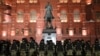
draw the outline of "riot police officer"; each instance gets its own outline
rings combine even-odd
[[[57,55],[59,56],[63,56],[64,50],[63,46],[61,42],[62,41],[57,41],[56,49],[57,51]]]
[[[55,47],[53,42],[51,41],[53,40],[51,40],[47,42],[47,56],[53,56],[54,52],[55,52],[55,48],[53,47]]]
[[[91,56],[92,47],[91,46],[90,41],[87,41],[85,45],[86,56]]]
[[[22,42],[20,45],[20,56],[26,56],[27,55],[28,45],[25,38],[24,39],[23,37]]]
[[[5,42],[3,39],[1,42],[1,55],[0,53],[1,56],[5,56],[6,47]]]
[[[46,46],[43,39],[42,39],[39,45],[39,56],[45,56],[46,47],[44,46]]]
[[[82,46],[80,40],[77,40],[76,43],[75,47],[76,51],[76,55],[79,56],[81,56],[82,52],[81,54],[82,50]]]
[[[34,39],[32,38],[34,37],[30,37],[29,48],[29,56],[33,56],[35,51],[36,51],[36,43]]]
[[[73,46],[70,39],[69,38],[68,42],[65,47],[66,53],[66,55],[71,56],[73,55]]]
[[[11,56],[17,56],[18,47],[16,43],[16,40],[13,40],[13,44],[12,42],[10,49],[11,53]]]
[[[98,39],[96,39],[95,42],[94,46],[94,50],[95,56],[100,56],[100,44]]]

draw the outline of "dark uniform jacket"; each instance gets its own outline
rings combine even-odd
[[[11,46],[11,50],[17,50],[18,48],[17,44],[15,43],[14,42]]]
[[[36,46],[35,42],[31,42],[29,43],[30,47],[30,48],[34,48],[34,50]]]
[[[27,43],[21,43],[20,49],[23,50],[27,50]]]
[[[45,51],[45,44],[44,43],[40,43],[39,48],[40,51]]]
[[[98,43],[96,43],[95,46],[95,50],[100,51],[100,44]]]
[[[63,51],[63,45],[59,44],[57,46],[57,51]]]

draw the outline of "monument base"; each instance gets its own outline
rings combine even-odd
[[[46,45],[47,43],[47,41],[52,40],[52,41],[56,46],[56,30],[54,29],[44,29],[43,32],[43,38]]]
[[[49,29],[45,29],[44,28],[43,33],[56,33],[56,30],[51,28],[47,28]]]

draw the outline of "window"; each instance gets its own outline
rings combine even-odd
[[[69,34],[69,30],[70,29],[66,28],[66,34]]]
[[[2,16],[0,12],[0,24],[2,20]]]
[[[17,21],[18,23],[22,23],[24,20],[23,21],[24,15],[25,14],[21,11],[18,11],[17,14]]]
[[[11,16],[10,9],[9,11],[8,9],[4,11],[4,16],[3,23],[10,23],[11,21]]]
[[[0,4],[3,4],[5,2],[2,0],[0,0]]]
[[[17,3],[24,3],[26,1],[24,0],[17,0]]]
[[[57,30],[56,28],[57,34],[61,34],[61,30],[62,32],[61,28],[57,28]]]
[[[97,11],[96,14],[96,18],[97,22],[100,22],[100,11]]]
[[[15,30],[13,29],[11,29],[11,36],[15,36]]]
[[[80,14],[79,10],[74,10],[74,22],[80,22]]]
[[[67,3],[69,1],[67,0],[59,0],[60,3]]]
[[[87,35],[87,30],[85,29],[82,30],[82,35],[85,36]]]
[[[69,36],[73,36],[74,34],[74,33],[73,29],[69,29]]]
[[[92,1],[96,4],[100,4],[100,0],[94,0]]]
[[[29,29],[28,32],[29,30],[29,35],[32,35],[33,31],[30,27]]]
[[[74,34],[77,34],[76,29],[75,27],[74,30]]]
[[[60,14],[61,23],[62,22],[67,22],[67,14],[65,10],[62,10]]]
[[[96,32],[99,36],[100,32],[100,27],[97,27],[96,30]]]
[[[7,36],[7,31],[3,30],[5,31],[2,31],[2,36],[5,37]]]
[[[73,3],[80,3],[81,0],[72,0]]]
[[[17,27],[15,30],[15,35],[19,35],[20,33],[20,31]]]
[[[37,3],[39,1],[37,0],[29,0],[29,3]]]
[[[28,29],[24,29],[24,36],[28,36],[29,34],[29,33]]]
[[[76,3],[76,0],[72,0],[73,3]]]
[[[90,5],[92,1],[93,0],[86,0],[87,5]]]
[[[100,34],[100,26],[98,29],[98,34]]]
[[[37,16],[37,15],[36,11],[32,10],[30,13],[30,22],[36,22]]]
[[[77,33],[82,34],[82,28],[79,28],[79,32]]]

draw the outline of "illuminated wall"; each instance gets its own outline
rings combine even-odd
[[[99,18],[98,14],[99,16],[100,12],[99,14],[100,9],[99,6],[96,6],[92,4],[94,2],[91,0],[58,0],[60,1],[56,0],[49,0],[49,1],[52,5],[53,6],[53,10],[52,12],[55,18],[54,18],[52,23],[55,29],[56,29],[57,35],[57,40],[60,40],[68,38],[75,39],[80,38],[78,39],[84,38],[82,39],[87,39],[87,40],[91,38],[89,37],[99,37],[99,34],[97,34],[99,30],[98,31],[100,25],[99,24],[99,20],[95,19],[96,18],[100,19]],[[47,4],[47,0],[5,0],[4,3],[5,4],[9,6],[7,7],[8,6],[4,6],[3,12],[1,14],[1,9],[0,12],[0,27],[2,27],[2,29],[0,29],[1,33],[1,37],[0,39],[3,39],[5,37],[8,39],[16,39],[20,40],[24,37],[26,37],[27,38],[32,36],[33,37],[38,41],[40,41],[42,38],[42,32],[44,28],[45,30],[45,23],[44,19],[45,11],[45,5]],[[1,15],[3,13],[4,13],[2,18]],[[98,24],[95,24],[95,20],[96,22]],[[89,19],[87,22],[87,18]],[[11,9],[8,8],[11,7]],[[92,7],[93,6],[95,7]]]

